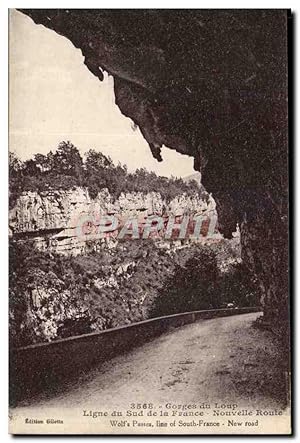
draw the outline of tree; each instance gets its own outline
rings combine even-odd
[[[9,152],[9,174],[10,178],[15,177],[20,173],[23,167],[23,163],[22,162],[15,153],[11,152]]]
[[[30,160],[26,160],[24,163],[24,167],[23,171],[24,175],[32,176],[36,176],[40,175],[41,171],[40,170],[37,166],[35,161],[31,159]]]
[[[105,156],[105,155],[98,151],[98,152],[93,149],[90,149],[86,154],[85,165],[86,169],[90,171],[91,170],[98,171],[104,168],[112,169],[114,166],[112,161],[110,157]]]
[[[48,157],[49,153],[47,156],[42,154],[37,153],[34,157],[34,161],[36,165],[40,170],[43,173],[50,170],[51,168],[51,164]]]
[[[69,175],[79,177],[82,175],[82,166],[83,162],[78,149],[69,141],[62,141],[59,145],[57,150],[53,156],[53,169],[55,173]]]
[[[220,284],[220,275],[217,264],[216,254],[207,248],[201,248],[186,262],[185,266],[176,265],[174,274],[170,277],[160,295],[156,300],[150,316],[153,317],[190,311],[208,309],[213,309],[219,307],[220,303],[220,294],[217,289]]]
[[[108,188],[112,193],[112,190],[116,189],[117,180],[116,179],[117,173],[117,169],[113,163],[110,157],[106,156],[100,152],[95,151],[94,149],[90,149],[86,154],[85,159],[85,181],[88,188],[91,198],[95,198],[100,190],[104,188]]]

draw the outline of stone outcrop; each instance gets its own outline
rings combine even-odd
[[[40,249],[68,255],[75,255],[86,252],[92,248],[101,248],[101,244],[113,248],[120,228],[113,230],[107,238],[101,238],[100,232],[94,229],[101,223],[101,216],[115,216],[121,222],[132,217],[136,218],[142,224],[148,216],[161,216],[167,219],[171,216],[180,218],[185,214],[192,217],[202,216],[209,221],[213,217],[217,217],[215,201],[207,193],[205,201],[196,195],[192,197],[184,195],[178,196],[169,202],[165,201],[159,193],[153,192],[147,194],[137,193],[131,193],[121,194],[118,199],[113,199],[107,189],[103,189],[95,199],[91,199],[87,189],[77,188],[68,191],[56,190],[40,192],[23,192],[10,212],[9,226],[11,235],[15,238],[23,240],[34,239],[36,246]],[[217,231],[214,237],[218,238]]]

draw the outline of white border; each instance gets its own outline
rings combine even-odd
[[[40,0],[33,0],[29,2],[20,0],[16,6],[12,1],[2,0],[0,7],[0,27],[1,31],[0,46],[1,68],[0,72],[1,78],[1,87],[0,91],[1,103],[0,134],[1,138],[0,161],[0,170],[1,190],[0,195],[1,213],[1,227],[0,231],[1,247],[0,253],[1,273],[1,319],[0,323],[1,351],[1,381],[2,385],[0,414],[1,420],[1,441],[7,441],[12,438],[8,433],[8,394],[8,386],[7,369],[8,365],[7,326],[8,275],[7,252],[7,226],[8,214],[7,210],[8,204],[7,190],[8,178],[7,170],[8,122],[8,111],[7,107],[8,99],[8,72],[7,68],[8,50],[8,8],[87,8],[144,8],[256,8],[291,8],[295,16],[294,27],[296,27],[299,10],[299,1],[293,0],[289,2],[277,1],[260,1],[254,0],[246,2],[232,1],[227,2],[212,0],[206,3],[202,2],[185,0],[184,2],[165,0],[142,1],[130,0],[123,2],[117,0],[87,1],[81,2],[76,0],[44,2]],[[294,147],[296,165],[295,180],[295,195],[296,199],[295,216],[295,230],[298,226],[299,218],[299,199],[300,181],[298,177],[299,163],[297,136],[297,130],[300,126],[299,115],[295,110],[294,122],[295,130],[295,149]],[[299,46],[299,31],[295,28],[295,68],[294,77],[296,82],[299,72],[299,55],[297,50]],[[294,295],[294,302],[297,306],[295,317],[294,326],[298,332],[297,319],[300,318],[299,303],[296,303],[298,294],[298,284],[297,280]],[[294,369],[298,368],[299,358],[299,339],[298,335],[294,337],[295,345],[294,351],[296,364]],[[294,271],[295,277],[300,274],[300,265],[295,256],[295,267]],[[295,88],[295,109],[299,104],[299,88]],[[299,250],[300,243],[299,236],[295,236],[295,253]],[[300,417],[296,410],[294,425],[300,422]],[[199,437],[203,440],[212,441],[212,437]],[[296,400],[299,400],[299,389],[296,389]],[[255,441],[264,441],[263,437],[256,437]],[[43,437],[35,437],[34,441],[40,441]],[[55,437],[59,441],[63,441],[63,437]],[[156,441],[164,439],[156,437]],[[86,441],[89,437],[82,437]],[[110,438],[111,442],[116,438]],[[141,438],[135,438],[136,442]],[[182,440],[187,439],[182,436]],[[286,439],[289,437],[280,437]]]

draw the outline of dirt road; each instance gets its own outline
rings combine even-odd
[[[253,313],[223,318],[218,318],[194,323],[175,330],[112,360],[91,371],[75,383],[64,386],[59,395],[47,398],[44,396],[34,401],[24,402],[12,410],[18,415],[54,408],[72,408],[95,409],[105,405],[106,408],[126,408],[130,402],[146,401],[160,403],[173,402],[177,403],[207,402],[238,403],[241,408],[244,404],[248,407],[274,408],[280,405],[282,398],[280,382],[278,382],[278,367],[277,344],[270,333],[253,328],[252,323],[261,314]]]

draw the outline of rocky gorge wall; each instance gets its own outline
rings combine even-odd
[[[173,285],[185,283],[182,275],[176,283],[176,275],[191,263],[191,270],[200,260],[201,266],[195,275],[204,282],[200,289],[196,283],[197,293],[195,309],[218,307],[233,300],[232,289],[221,297],[217,295],[222,277],[240,262],[240,240],[238,231],[232,240],[225,240],[211,221],[217,218],[216,205],[213,198],[206,193],[190,196],[181,194],[167,202],[158,192],[140,193],[124,193],[114,199],[105,188],[92,200],[87,189],[78,187],[71,190],[25,191],[19,196],[10,212],[9,222],[11,239],[10,246],[10,325],[11,341],[17,347],[35,343],[46,342],[95,331],[100,331],[144,320],[165,309],[168,315],[170,309],[159,305],[159,298],[168,298]],[[142,227],[147,217],[160,217],[169,222],[172,218],[178,222],[187,214],[191,217],[203,218],[199,239],[188,238],[180,239],[176,237],[168,239],[158,235],[148,239],[130,237],[119,240],[120,227],[106,232],[103,238],[95,229],[101,221],[101,216],[117,216],[118,220],[137,219]],[[207,297],[207,278],[213,278],[209,285],[215,285],[214,298]],[[170,304],[181,313],[181,296]],[[188,304],[192,299],[187,290],[187,301],[183,309],[189,309]],[[215,229],[211,236],[209,230],[212,223]],[[246,298],[241,305],[250,306]],[[194,277],[188,280],[196,282]]]
[[[52,190],[41,192],[23,192],[10,212],[9,217],[10,234],[13,238],[25,241],[29,239],[33,240],[38,249],[66,255],[78,255],[100,247],[104,244],[113,247],[124,221],[134,217],[142,227],[147,218],[153,216],[164,217],[166,223],[170,217],[174,217],[177,222],[181,220],[184,215],[191,217],[203,217],[203,224],[200,229],[204,241],[211,221],[217,218],[216,206],[212,197],[207,194],[205,199],[195,196],[180,195],[169,202],[163,199],[159,193],[151,192],[147,194],[137,193],[129,193],[121,194],[116,200],[111,196],[107,189],[103,189],[95,199],[91,199],[87,190],[79,187],[71,190]],[[106,232],[105,239],[99,229],[102,216],[115,216],[120,223],[115,230],[113,226]],[[167,247],[167,243],[158,238],[159,244]],[[213,239],[220,238],[216,228]]]

